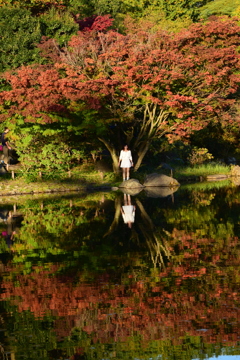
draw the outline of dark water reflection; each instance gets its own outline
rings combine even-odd
[[[73,360],[104,359],[205,359],[222,354],[237,356],[240,352],[240,248],[239,244],[240,230],[240,192],[238,187],[215,185],[203,186],[202,184],[179,189],[176,193],[147,197],[143,191],[136,196],[128,196],[121,193],[98,193],[82,196],[37,198],[32,197],[3,200],[0,206],[0,230],[2,234],[0,260],[1,281],[0,350],[0,359],[69,359]]]

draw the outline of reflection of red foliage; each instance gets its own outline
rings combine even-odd
[[[84,349],[82,348],[78,348],[77,350],[76,348],[76,353],[69,359],[72,360],[80,360],[82,359],[81,355],[83,355],[84,351]]]
[[[48,271],[36,267],[29,275],[18,274],[16,278],[17,286],[7,279],[2,283],[3,292],[2,299],[9,299],[18,306],[19,311],[30,310],[37,316],[42,316],[47,313],[62,317],[54,323],[59,336],[67,336],[76,325],[100,341],[104,342],[110,339],[123,340],[137,331],[147,340],[152,339],[169,339],[177,344],[186,333],[195,336],[201,335],[208,342],[223,342],[227,344],[234,344],[240,336],[240,308],[235,304],[240,302],[240,295],[236,287],[239,276],[240,257],[236,253],[237,249],[235,245],[236,239],[228,240],[228,244],[222,244],[223,248],[218,245],[214,251],[215,241],[204,239],[194,240],[181,232],[174,230],[174,237],[182,250],[182,260],[181,265],[170,264],[164,271],[159,273],[159,280],[152,283],[149,279],[143,276],[141,280],[135,280],[126,273],[127,284],[111,285],[108,281],[109,274],[103,275],[94,284],[80,283],[75,285],[71,282],[71,278],[51,275],[58,270],[57,265]],[[221,270],[216,265],[220,258],[216,253],[223,255]],[[206,255],[213,260],[203,263],[202,258],[207,250]],[[229,253],[229,260],[224,260],[225,253]],[[8,268],[9,272],[14,273],[16,269]],[[192,253],[193,257],[184,256],[188,253]],[[231,269],[227,266],[231,258]],[[231,323],[231,331],[228,330]]]

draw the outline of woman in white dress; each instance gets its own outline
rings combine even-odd
[[[133,166],[132,155],[130,150],[129,150],[127,145],[125,145],[123,150],[121,150],[120,155],[119,162],[119,166],[122,168],[123,172],[123,181],[128,180],[129,180],[130,167],[132,167]]]

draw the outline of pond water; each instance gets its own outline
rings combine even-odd
[[[186,360],[208,359],[229,360],[240,359],[240,189],[232,184],[223,182],[214,184],[198,184],[182,187],[173,193],[150,191],[131,196],[118,192],[32,197],[0,198],[0,269],[1,273],[0,330],[0,359],[23,360],[61,360],[102,360],[119,359]]]

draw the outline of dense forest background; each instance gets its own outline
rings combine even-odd
[[[99,154],[106,154],[113,166],[113,170],[117,173],[119,152],[124,144],[128,143],[133,152],[136,171],[145,163],[154,165],[167,160],[181,160],[183,164],[203,150],[202,160],[226,161],[231,157],[240,158],[239,147],[239,97],[240,67],[239,40],[240,8],[238,0],[183,0],[179,1],[171,0],[65,0],[61,1],[29,0],[0,0],[0,88],[0,115],[2,127],[7,126],[11,129],[11,140],[15,145],[21,162],[29,172],[45,168],[49,171],[66,170],[90,158],[96,159]]]

